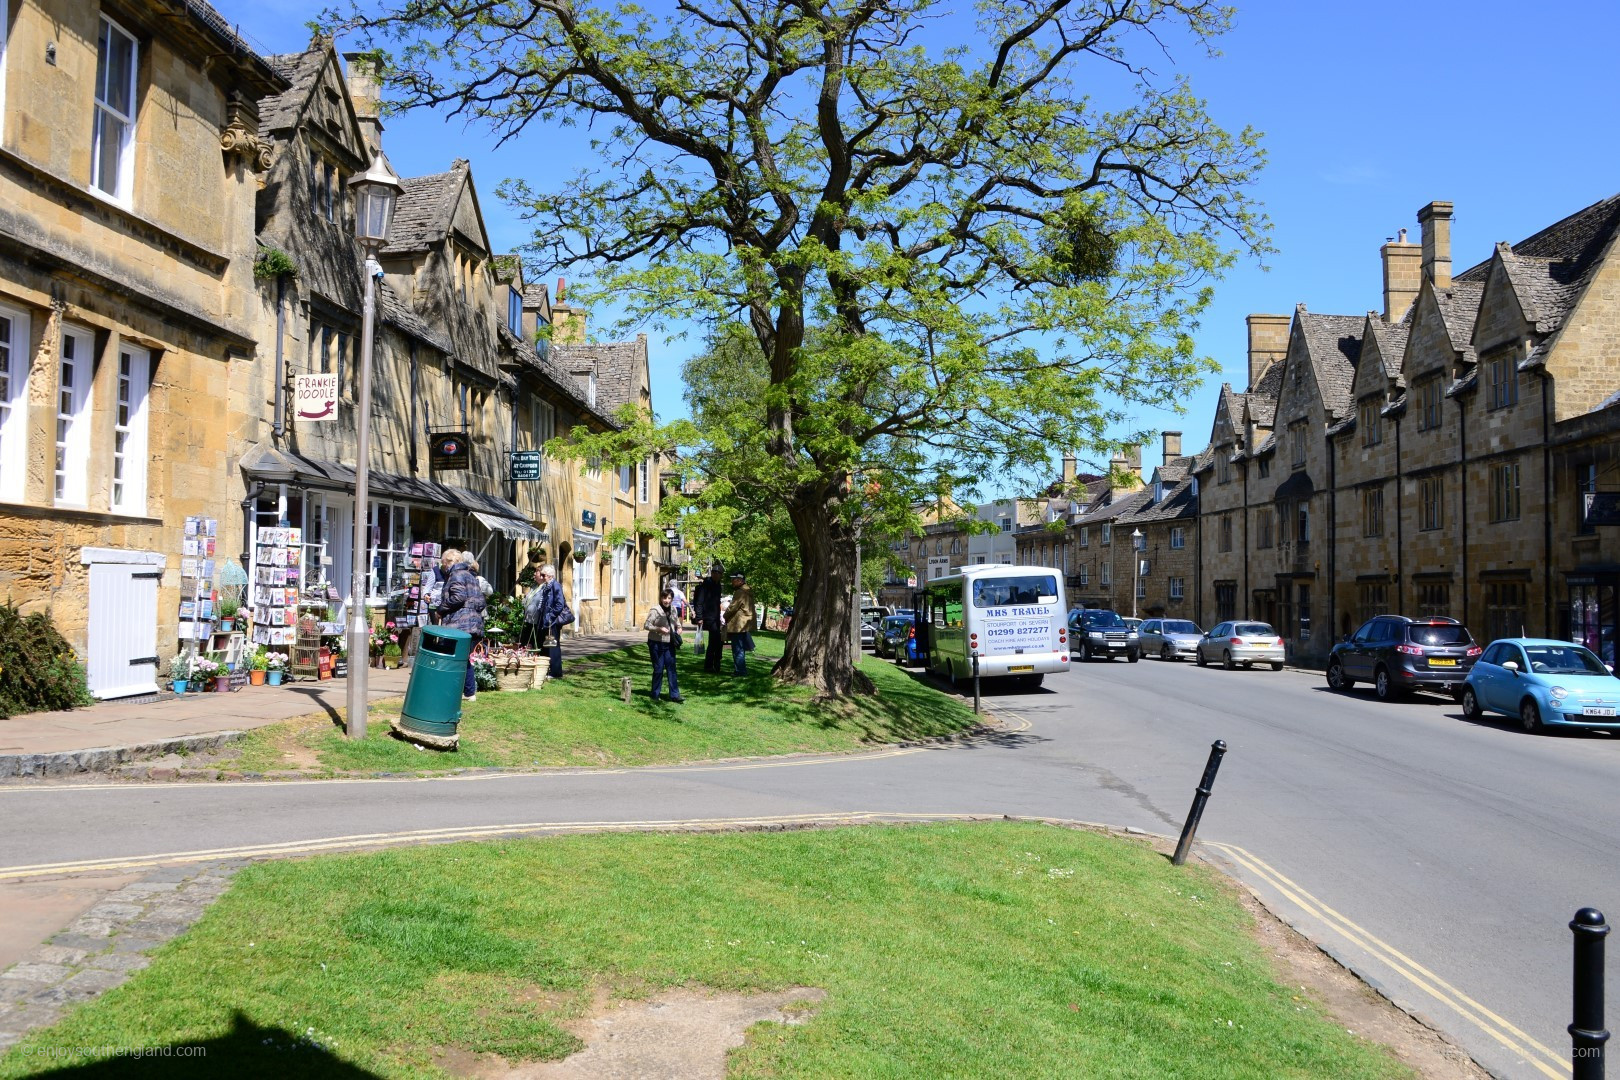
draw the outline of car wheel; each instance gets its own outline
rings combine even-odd
[[[947,660],[946,669],[947,678],[950,686],[954,689],[958,687],[958,679],[954,663]]]
[[[1471,687],[1465,689],[1461,696],[1461,707],[1466,720],[1479,720],[1483,713],[1474,691]]]
[[[1082,642],[1080,661],[1088,664],[1092,658],[1090,647],[1088,642]]]
[[[1131,650],[1128,655],[1128,661],[1133,664],[1139,662],[1140,656],[1139,650]]]
[[[1160,655],[1161,661],[1170,661],[1174,659],[1174,652],[1168,644],[1162,647]]]
[[[1341,661],[1335,660],[1329,664],[1326,674],[1327,683],[1332,690],[1339,692],[1349,691],[1354,685],[1354,681],[1345,674]]]
[[[1039,690],[1043,684],[1044,675],[1038,674],[1023,677],[1023,686],[1029,690]]]
[[[1271,667],[1274,672],[1279,672],[1283,670],[1284,666],[1283,662],[1272,662]]]
[[[1542,733],[1545,729],[1543,725],[1539,708],[1535,701],[1527,697],[1521,704],[1520,714],[1521,726],[1526,733],[1537,734]]]
[[[1234,670],[1236,665],[1229,650],[1223,651],[1223,668],[1227,670]]]
[[[1203,649],[1200,645],[1195,651],[1195,665],[1200,668],[1207,667],[1207,661]]]
[[[1380,701],[1387,702],[1393,701],[1400,696],[1399,692],[1388,672],[1387,668],[1381,666],[1375,671],[1374,682],[1375,695]]]

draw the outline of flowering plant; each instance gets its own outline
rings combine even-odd
[[[280,671],[284,669],[287,662],[287,658],[284,654],[277,652],[267,652],[265,656],[266,669],[270,671]]]
[[[205,680],[213,678],[221,674],[225,671],[224,665],[208,657],[195,657],[191,659],[190,672],[190,679],[195,680]]]
[[[374,654],[382,653],[389,645],[398,646],[400,638],[395,622],[387,621],[380,627],[376,627],[371,630],[369,640],[370,651]]]

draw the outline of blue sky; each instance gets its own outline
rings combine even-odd
[[[1356,314],[1382,307],[1379,246],[1403,227],[1417,240],[1416,210],[1435,198],[1454,202],[1453,259],[1458,271],[1486,258],[1497,240],[1515,241],[1620,189],[1620,139],[1613,44],[1620,29],[1620,5],[1600,0],[1518,4],[1494,0],[1441,3],[1381,0],[1267,1],[1239,5],[1235,30],[1219,42],[1223,55],[1212,60],[1189,51],[1152,63],[1159,75],[1185,71],[1219,123],[1234,130],[1249,124],[1263,132],[1270,162],[1254,192],[1274,222],[1276,252],[1263,268],[1243,261],[1222,282],[1197,338],[1201,350],[1224,368],[1187,399],[1184,415],[1143,411],[1136,427],[1182,429],[1189,453],[1205,445],[1220,382],[1246,382],[1246,313],[1289,313],[1302,301],[1314,312]],[[493,194],[499,180],[520,174],[536,184],[571,173],[588,155],[578,129],[542,134],[498,150],[481,130],[425,113],[391,120],[384,135],[391,162],[407,176],[442,171],[457,156],[471,160],[492,242],[501,251],[524,240],[524,228]],[[305,0],[214,0],[220,12],[268,52],[297,51],[308,43],[306,24],[322,4]],[[679,366],[696,346],[693,339],[662,345],[654,338],[654,406],[666,418],[684,413]],[[556,271],[531,267],[530,273],[555,284]],[[1159,460],[1156,442],[1143,453],[1149,468]]]

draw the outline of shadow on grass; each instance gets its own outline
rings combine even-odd
[[[38,1072],[34,1076],[80,1080],[150,1078],[154,1080],[229,1075],[237,1077],[315,1077],[333,1080],[359,1080],[376,1076],[337,1057],[320,1044],[320,1035],[257,1025],[238,1011],[227,1034],[207,1041],[161,1046],[120,1048],[121,1055],[81,1064],[68,1064]],[[49,1056],[53,1051],[73,1048],[37,1047],[41,1064],[63,1059]]]

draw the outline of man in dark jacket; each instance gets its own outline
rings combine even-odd
[[[693,606],[697,623],[707,633],[704,667],[705,672],[720,673],[724,639],[724,624],[722,616],[722,567],[717,563],[711,566],[710,575],[698,585],[693,598]]]

